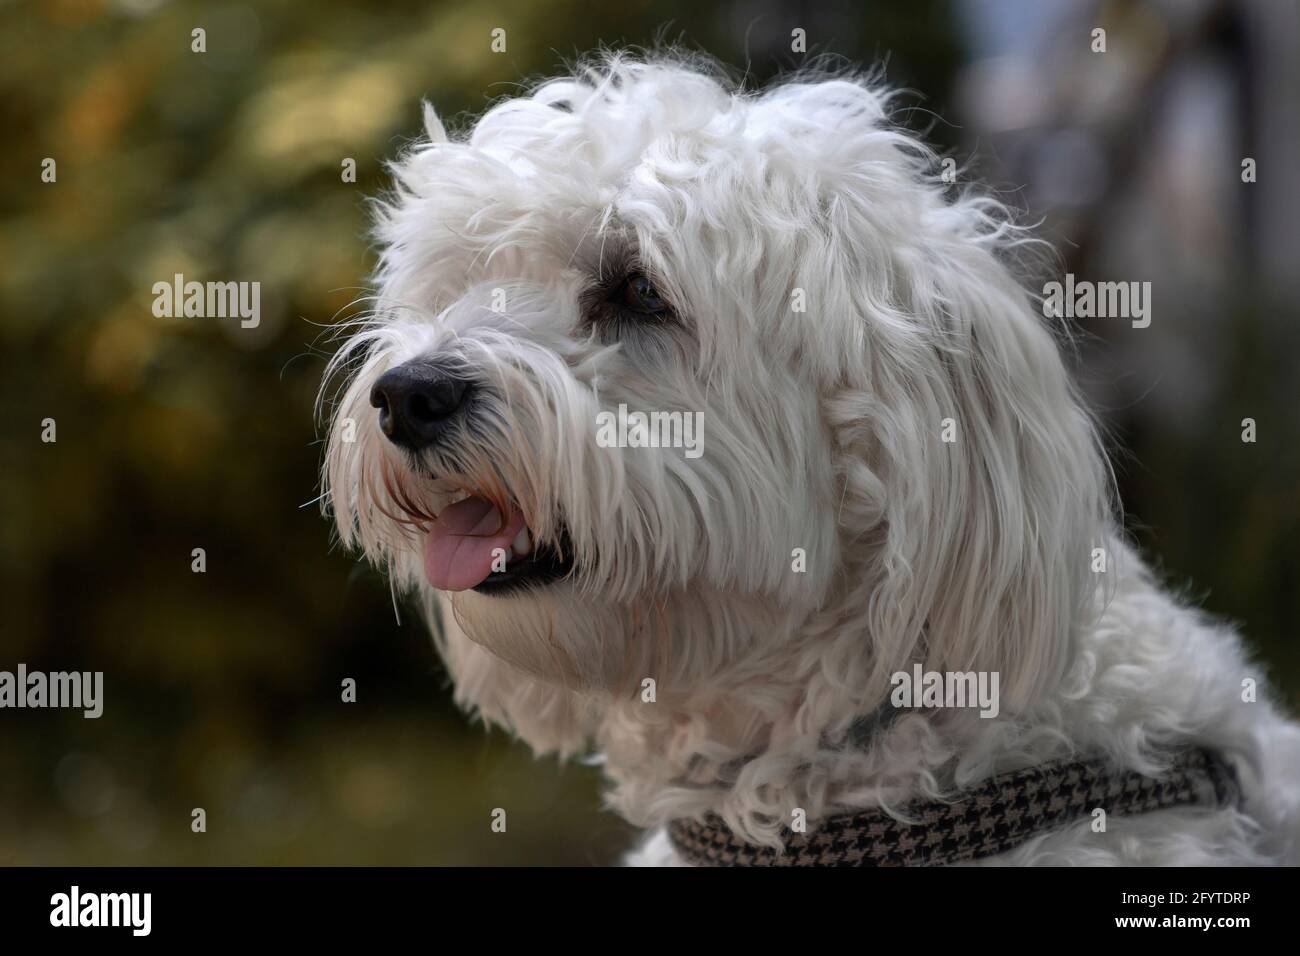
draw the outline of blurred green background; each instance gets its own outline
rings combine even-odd
[[[0,669],[104,670],[106,713],[97,721],[66,711],[0,711],[0,864],[609,863],[633,840],[633,830],[600,809],[598,772],[545,760],[457,715],[426,631],[408,610],[398,624],[385,582],[336,548],[315,505],[320,450],[312,406],[323,368],[322,333],[359,293],[373,261],[365,202],[388,184],[381,164],[419,131],[419,98],[428,96],[451,125],[595,45],[680,40],[764,80],[807,60],[790,49],[790,30],[806,29],[809,50],[884,65],[889,82],[914,90],[901,117],[1036,217],[1079,277],[1153,280],[1156,314],[1149,337],[1114,322],[1088,327],[1081,372],[1125,456],[1118,467],[1134,533],[1167,574],[1207,608],[1240,622],[1275,681],[1294,703],[1300,693],[1300,661],[1293,639],[1300,560],[1296,387],[1295,198],[1300,136],[1276,136],[1260,96],[1296,104],[1295,72],[1254,74],[1295,57],[1297,38],[1275,39],[1286,4],[1189,3],[1175,20],[1144,3],[929,2],[828,4],[625,2],[190,3],[62,0],[0,4],[0,202],[0,379]],[[188,279],[261,281],[262,325],[247,331],[231,320],[154,318],[151,286],[180,272]],[[1246,197],[1236,169],[1245,149],[1261,156],[1259,187]],[[1106,23],[1114,58],[1087,59],[1090,24]],[[1257,418],[1260,442],[1242,445],[1239,421]],[[508,833],[490,832],[491,808],[508,809]],[[191,808],[207,810],[208,833],[190,833]],[[207,549],[207,573],[191,573],[192,548]],[[42,419],[56,419],[58,443],[40,442]],[[357,703],[340,701],[341,680],[357,680]],[[206,29],[207,53],[190,52],[193,28]],[[1182,132],[1183,125],[1216,133],[1212,147]],[[507,52],[491,52],[490,31],[507,30]],[[340,162],[356,159],[357,183],[341,182]],[[40,181],[43,158],[57,160],[57,182]]]

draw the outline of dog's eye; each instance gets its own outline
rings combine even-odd
[[[650,279],[642,273],[636,271],[626,276],[611,292],[610,301],[624,310],[641,315],[653,317],[667,316],[672,314],[672,307],[658,292]]]

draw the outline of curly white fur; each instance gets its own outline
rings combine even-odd
[[[994,863],[1256,863],[1295,858],[1300,810],[1300,732],[1267,701],[1243,702],[1243,679],[1264,680],[1235,634],[1168,596],[1122,539],[1111,505],[1110,478],[1096,430],[1069,382],[1057,340],[1008,264],[1026,238],[996,202],[972,193],[950,197],[925,146],[889,122],[889,95],[858,75],[802,75],[762,93],[742,92],[699,63],[612,56],[497,105],[455,139],[426,111],[427,137],[393,166],[398,190],[380,209],[376,307],[340,352],[324,483],[342,541],[388,569],[396,588],[420,595],[464,705],[543,751],[602,753],[614,809],[645,827],[712,811],[752,841],[773,844],[796,806],[813,819],[838,811],[948,793],[991,774],[1076,752],[1106,754],[1116,765],[1154,771],[1163,746],[1195,740],[1216,747],[1239,768],[1248,799],[1242,812],[1183,810],[1113,820],[1104,834],[1085,823],[1035,840]],[[420,522],[465,489],[521,509],[536,540],[559,545],[564,528],[577,565],[570,579],[513,596],[433,592],[421,572]],[[473,420],[416,462],[385,441],[366,399],[382,371],[422,355],[459,362],[484,386]],[[1002,713],[991,721],[970,710],[907,711],[886,721],[891,674],[921,661],[927,670],[999,672]],[[619,407],[703,412],[707,437],[699,460],[673,449],[600,448],[595,414]],[[652,277],[681,319],[666,326],[595,329],[583,317],[587,290],[634,263]],[[653,831],[633,861],[674,862],[662,830]],[[1093,571],[1094,548],[1106,551],[1106,572]],[[654,703],[642,699],[643,679],[657,682]],[[954,420],[957,441],[941,440],[944,419]],[[792,570],[795,548],[806,554],[806,572]]]

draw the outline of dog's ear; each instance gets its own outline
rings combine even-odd
[[[998,672],[1003,700],[1013,707],[1030,705],[1040,689],[1058,680],[1069,657],[1074,632],[1092,611],[1105,566],[1095,561],[1094,548],[1109,548],[1109,473],[1092,423],[1072,390],[1057,343],[1030,306],[1030,299],[989,251],[971,237],[950,236],[925,252],[943,265],[928,269],[912,258],[912,275],[897,289],[896,313],[883,323],[869,316],[871,446],[859,448],[878,484],[861,489],[879,516],[873,558],[872,633],[881,656],[877,666],[892,672],[922,660],[928,670]]]
[[[887,697],[890,675],[920,662],[929,670],[998,672],[1003,704],[1024,707],[1064,672],[1075,631],[1092,612],[1119,555],[1110,508],[1111,480],[1095,427],[1072,387],[1056,340],[1001,254],[1021,239],[997,203],[976,197],[949,198],[932,172],[932,156],[917,140],[883,122],[879,95],[841,80],[788,89],[777,115],[809,126],[809,136],[790,142],[789,150],[830,150],[806,159],[825,208],[826,258],[807,266],[830,303],[814,333],[835,341],[863,343],[853,368],[827,368],[836,385],[826,410],[836,433],[844,500],[839,509],[849,603],[865,621],[872,647],[864,676],[869,693]]]
[[[445,128],[437,114],[433,104],[425,99],[422,104],[423,123],[429,142],[433,144],[446,143],[448,138]]]

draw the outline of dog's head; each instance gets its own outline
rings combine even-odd
[[[630,695],[653,677],[659,697],[697,694],[703,686],[796,685],[818,678],[864,709],[888,696],[887,674],[921,660],[934,669],[999,669],[1004,696],[1024,700],[1060,670],[1072,625],[1093,590],[1089,549],[1104,545],[1105,475],[1088,420],[1072,396],[1056,344],[1000,256],[1017,238],[995,202],[947,193],[925,148],[886,120],[887,97],[857,78],[799,78],[760,95],[740,93],[698,68],[618,58],[492,107],[465,137],[450,138],[430,111],[427,137],[395,166],[397,193],[380,208],[376,307],[334,362],[346,381],[334,404],[324,481],[341,536],[387,569],[398,586],[441,598],[483,665],[503,661],[522,681],[595,694]]]

